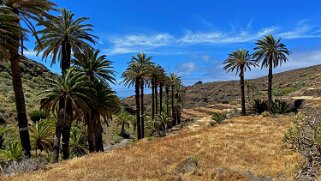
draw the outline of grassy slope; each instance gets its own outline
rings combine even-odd
[[[187,93],[184,99],[184,107],[186,108],[203,107],[215,104],[219,102],[224,103],[238,103],[240,100],[240,96],[239,81],[222,81],[220,82],[211,82],[187,87]],[[288,94],[296,91],[305,87],[316,87],[321,86],[321,65],[314,66],[298,69],[275,74],[273,78],[273,86],[274,90],[280,90]],[[249,82],[255,86],[257,91],[264,96],[267,95],[267,88],[268,82],[267,77],[262,77],[246,81]],[[145,106],[149,108],[151,104],[151,100],[150,95],[146,95],[145,102]],[[130,97],[125,100],[134,107],[135,103],[134,97]],[[246,88],[246,97],[247,95],[247,86]],[[235,79],[239,78],[236,75]]]
[[[20,64],[22,68],[22,78],[25,97],[26,101],[27,111],[29,112],[35,109],[39,108],[40,99],[39,94],[41,91],[40,85],[44,82],[45,78],[52,75],[47,68],[42,65],[31,60],[23,60]],[[15,120],[15,108],[13,87],[12,86],[11,73],[8,62],[1,62],[0,65],[0,116],[8,123],[13,123]]]
[[[246,179],[242,173],[250,171],[257,175],[268,175],[276,177],[280,174],[284,173],[288,179],[293,177],[302,161],[299,155],[286,148],[283,142],[283,138],[287,129],[291,124],[292,117],[288,116],[276,117],[272,118],[257,116],[248,116],[246,117],[234,118],[216,127],[211,127],[207,126],[208,117],[201,121],[197,129],[185,128],[176,134],[170,136],[149,141],[145,140],[136,143],[127,147],[117,149],[111,152],[95,154],[49,166],[48,169],[22,174],[15,177],[7,177],[8,180],[102,180],[110,179],[111,180],[167,180],[176,179],[181,176],[183,179],[200,180],[221,179],[225,180]],[[175,170],[177,165],[189,156],[195,157],[199,163],[199,170],[183,175],[178,174]],[[220,175],[214,171],[217,168],[228,168],[232,170]]]

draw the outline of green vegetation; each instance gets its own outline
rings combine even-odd
[[[277,88],[273,89],[273,96],[284,96],[296,91],[297,91],[304,87],[306,85],[302,82],[298,82],[300,83],[295,83],[295,84],[288,87],[281,88]]]
[[[213,120],[217,123],[222,123],[226,118],[226,114],[224,113],[215,112],[214,114],[213,112],[212,119]]]

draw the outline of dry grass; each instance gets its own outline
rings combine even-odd
[[[123,148],[117,149],[107,153],[94,154],[53,165],[49,169],[19,175],[15,177],[7,177],[6,180],[113,180],[176,180],[180,177],[190,180],[209,180],[213,179],[214,168],[228,168],[233,172],[224,174],[223,180],[247,179],[238,176],[238,173],[243,173],[248,170],[258,175],[268,175],[276,177],[283,172],[290,181],[294,175],[302,161],[300,155],[292,152],[285,147],[282,140],[287,129],[291,124],[292,117],[286,116],[272,118],[257,116],[249,116],[232,119],[215,127],[210,127],[203,124],[201,128],[196,130],[185,128],[178,134],[158,139],[154,139],[150,141],[144,140]],[[180,175],[175,172],[175,166],[180,162],[190,156],[195,157],[199,163],[199,170],[184,175]]]

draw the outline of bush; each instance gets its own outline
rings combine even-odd
[[[213,112],[212,119],[213,120],[217,123],[222,123],[226,118],[226,114],[224,113],[215,112],[214,114]]]
[[[259,99],[255,99],[251,106],[252,106],[252,111],[257,114],[260,114],[268,110],[268,106],[267,101]]]
[[[277,114],[282,114],[292,112],[296,112],[296,109],[290,104],[287,101],[283,100],[275,99],[272,104],[272,113]],[[268,111],[268,104],[266,100],[256,99],[255,99],[252,105],[252,111],[257,114],[261,114]]]
[[[30,112],[29,115],[31,120],[35,123],[39,121],[41,120],[39,119],[45,119],[46,117],[45,113],[42,111],[38,110],[34,110]]]
[[[292,111],[292,106],[285,101],[283,100],[276,99],[275,101],[274,99],[272,110],[273,113],[277,114],[281,114],[288,113]]]

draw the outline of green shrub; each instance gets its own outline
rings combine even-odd
[[[279,88],[274,89],[272,90],[272,94],[275,96],[283,96],[288,94],[299,90],[304,87],[305,84],[302,82],[298,82],[300,83],[295,83],[295,84],[289,87]]]
[[[212,119],[213,120],[217,123],[222,123],[226,118],[226,114],[224,113],[215,112],[214,114],[213,112]]]
[[[8,78],[9,79],[10,78],[11,80],[11,76],[8,72],[2,71],[4,72],[0,72],[0,77],[4,78]]]
[[[256,99],[255,99],[251,106],[252,106],[252,111],[257,114],[259,114],[263,113],[263,112],[268,110],[268,105],[266,100]]]
[[[273,113],[278,114],[288,113],[291,112],[292,108],[292,106],[290,104],[283,100],[276,99],[275,101],[274,99],[272,110]]]
[[[39,110],[34,110],[29,113],[30,118],[33,122],[37,122],[41,120],[39,119],[45,119],[46,117],[45,113],[43,111]]]

